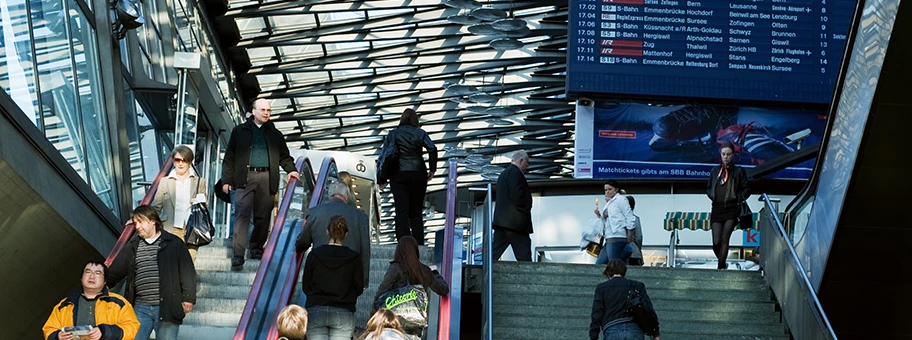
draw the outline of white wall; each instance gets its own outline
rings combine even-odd
[[[589,221],[595,217],[593,211],[597,197],[602,205],[605,197],[601,195],[573,195],[561,196],[533,197],[532,217],[533,221],[532,247],[541,246],[558,246],[579,245],[581,232]],[[632,193],[636,200],[635,214],[640,217],[644,235],[644,246],[668,246],[670,239],[670,232],[664,230],[664,220],[666,212],[678,211],[697,212],[710,212],[711,204],[706,195],[698,194],[679,195],[663,194],[655,194],[649,195]],[[679,231],[680,245],[712,246],[711,231]],[[565,252],[560,254],[554,253],[555,257],[560,257],[560,261],[577,262],[594,262],[594,258],[582,253]],[[754,195],[749,198],[748,202],[753,212],[759,212],[763,204],[758,199],[759,195]],[[743,232],[736,229],[730,240],[730,245],[741,246],[743,239]],[[794,196],[770,196],[781,199],[780,210],[784,209]],[[512,249],[508,249],[502,258],[506,260],[514,260]]]

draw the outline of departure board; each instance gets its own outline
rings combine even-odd
[[[710,98],[735,100],[813,103],[830,103],[855,4],[855,0],[707,0],[697,1],[675,0],[571,0],[568,38],[567,91],[570,96],[600,94],[641,97]]]

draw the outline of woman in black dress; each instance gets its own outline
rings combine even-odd
[[[712,202],[711,223],[713,242],[713,250],[718,260],[718,269],[727,269],[726,261],[729,250],[729,240],[739,219],[741,203],[746,201],[750,194],[747,178],[746,171],[732,162],[734,154],[734,146],[726,141],[720,148],[722,164],[715,166],[710,173],[707,185],[707,194]]]

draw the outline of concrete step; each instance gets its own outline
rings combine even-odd
[[[493,339],[527,340],[558,339],[588,339],[588,326],[583,329],[568,330],[548,328],[528,328],[506,327],[496,327],[493,332]],[[789,336],[785,335],[763,334],[754,335],[754,334],[737,335],[702,333],[692,333],[673,331],[661,331],[661,339],[682,340],[789,340]]]
[[[751,323],[769,325],[779,325],[779,316],[775,313],[767,313],[749,314],[737,312],[713,310],[668,310],[656,308],[660,321],[688,321],[701,322],[705,321],[716,322],[725,322],[737,324],[749,321]],[[558,308],[534,306],[528,306],[521,308],[500,308],[494,311],[494,318],[536,317],[541,318],[572,318],[590,320],[587,318],[580,318],[581,315],[591,315],[591,307],[579,308]]]
[[[232,327],[205,326],[201,325],[188,325],[186,323],[180,326],[178,338],[180,340],[223,340],[232,338],[236,330],[236,326]]]
[[[224,271],[197,270],[198,283],[206,283],[226,285],[245,285],[249,288],[253,283],[256,275],[256,271],[244,271],[240,272]]]
[[[242,298],[219,298],[213,297],[197,298],[197,302],[193,309],[193,313],[198,312],[231,312],[242,311],[246,303],[246,295]]]
[[[643,282],[649,291],[654,288],[665,289],[678,289],[697,290],[701,289],[743,291],[768,291],[768,286],[759,280],[741,281],[743,280],[725,281],[648,277],[638,279],[628,274],[627,278]],[[544,285],[553,285],[568,288],[593,288],[605,281],[606,277],[599,275],[562,275],[558,277],[547,278],[547,274],[539,273],[496,273],[493,277],[493,284],[514,284],[524,282],[532,282]]]
[[[219,284],[199,283],[197,290],[197,296],[202,298],[221,299],[242,299],[246,300],[249,295],[251,287],[248,285],[229,285]]]
[[[210,271],[218,271],[225,272],[229,271],[250,272],[256,272],[261,264],[261,260],[245,259],[244,265],[238,269],[234,269],[231,264],[231,259],[224,257],[210,257],[202,258],[198,257],[195,262],[195,267],[197,271],[203,270]]]
[[[737,302],[690,300],[656,300],[651,298],[655,309],[659,312],[667,311],[702,312],[726,312],[747,315],[754,315],[762,313],[769,313],[775,315],[775,303],[771,301],[767,302]],[[516,300],[512,296],[494,295],[493,300],[495,313],[501,310],[509,310],[513,309],[530,310],[539,309],[556,311],[565,309],[579,311],[572,315],[589,315],[592,303],[592,298],[571,300],[555,299],[548,301],[538,301],[534,306],[529,304],[527,300]]]
[[[236,312],[192,312],[186,315],[183,321],[184,324],[209,326],[228,327],[236,328],[240,320],[243,310],[239,310]]]
[[[632,266],[628,268],[627,277],[636,280],[644,280],[648,278],[658,278],[684,280],[719,281],[756,281],[761,279],[760,273],[756,271],[717,270],[711,269],[696,269],[653,267],[642,267]],[[524,262],[498,262],[493,266],[494,278],[499,274],[511,273],[522,274],[542,274],[558,276],[582,276],[597,275],[601,276],[604,266],[600,265],[580,264],[542,263]]]
[[[697,321],[691,320],[664,320],[660,319],[660,329],[666,329],[681,333],[723,335],[757,335],[776,336],[785,335],[783,326],[776,324],[772,325],[766,324],[757,324],[750,322],[740,322],[736,323],[728,322]],[[563,330],[565,334],[578,332],[584,336],[588,333],[590,318],[571,317],[567,318],[559,317],[494,317],[493,324],[495,329],[500,328],[548,328],[558,330]],[[570,338],[584,338],[582,337],[568,337]]]
[[[569,299],[583,299],[588,300],[590,306],[595,290],[595,286],[588,289],[564,289],[560,286],[552,284],[536,284],[507,284],[493,285],[494,296],[501,294],[517,296],[536,297],[532,299],[526,297],[525,302],[530,305],[535,305],[537,301],[560,298]],[[661,300],[665,299],[678,300],[728,301],[748,302],[761,301],[769,298],[768,291],[738,291],[705,289],[697,290],[671,289],[652,288],[647,286],[647,293],[652,300]]]

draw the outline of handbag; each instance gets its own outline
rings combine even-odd
[[[753,214],[749,206],[746,201],[742,201],[739,205],[739,214],[738,225],[739,229],[746,230],[753,228]]]
[[[633,319],[634,323],[643,330],[644,334],[651,336],[656,336],[659,332],[659,322],[656,317],[650,306],[645,305],[644,300],[641,293],[632,280],[629,286],[626,309],[628,313]]]
[[[212,242],[215,231],[206,203],[201,202],[195,203],[191,206],[191,212],[187,220],[186,225],[184,239],[185,244],[189,246],[194,246],[198,247],[207,245]],[[198,177],[198,184],[196,192],[198,195],[201,182]],[[193,171],[196,171],[195,166]]]
[[[399,169],[399,160],[398,145],[396,145],[396,130],[394,129],[384,138],[384,142],[381,151],[380,155],[377,160],[376,168],[378,177],[378,184],[386,184]]]
[[[588,231],[584,231],[582,235],[582,244],[584,244],[583,249],[587,254],[597,259],[604,245],[604,225],[600,219],[592,219],[589,223],[590,226]],[[596,238],[595,235],[599,233],[599,228],[601,228],[601,236]]]
[[[407,282],[407,285],[381,294],[375,304],[375,309],[386,309],[394,312],[398,317],[403,328],[408,329],[424,329],[428,324],[427,310],[428,306],[428,294],[423,285],[413,285]]]

